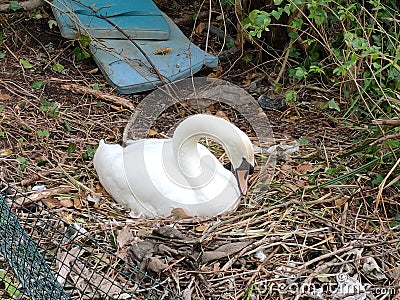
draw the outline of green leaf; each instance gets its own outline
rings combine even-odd
[[[58,63],[54,64],[52,68],[54,70],[52,71],[58,72],[62,72],[64,70],[64,66]]]
[[[328,103],[328,107],[331,109],[336,109],[334,110],[340,111],[340,107],[339,106],[336,102],[335,100],[331,99]]]
[[[249,53],[248,53],[246,54],[242,57],[242,59],[243,61],[247,63],[251,62],[253,59],[253,55]]]
[[[30,69],[34,67],[28,60],[20,59],[20,62],[23,67],[23,68],[28,69]]]
[[[49,28],[51,29],[55,26],[58,26],[57,22],[54,20],[52,19],[48,21]]]
[[[44,86],[45,82],[43,81],[36,81],[32,83],[32,87],[35,89],[37,89],[37,90],[42,88]]]
[[[65,130],[70,131],[72,130],[72,128],[70,124],[67,120],[64,120],[63,122],[63,126]]]
[[[0,52],[0,59],[3,59],[5,57],[5,53],[1,51]]]
[[[20,170],[23,171],[27,168],[28,164],[28,160],[24,157],[20,156],[16,159],[20,164]]]
[[[295,102],[297,99],[297,92],[293,90],[289,90],[289,91],[285,93],[285,98],[287,102],[293,102],[291,101]]]
[[[11,277],[6,274],[8,273],[4,270],[1,270],[0,273],[0,280],[4,282],[4,286],[7,293],[10,297],[14,298],[18,298],[20,294],[20,292],[14,283]]]
[[[0,116],[1,114],[4,109],[4,105],[0,105]]]
[[[91,57],[90,53],[84,49],[83,49],[79,47],[75,47],[73,51],[75,56],[78,62]]]
[[[383,180],[384,178],[384,176],[380,174],[376,174],[376,177],[370,182],[375,186],[379,186]]]
[[[18,11],[16,10],[22,9],[22,7],[19,3],[18,1],[10,1],[9,5],[9,9],[13,10],[14,11]]]
[[[91,160],[89,159],[93,159],[96,149],[97,148],[90,145],[87,145],[87,151],[82,154],[82,158],[86,161]]]
[[[297,39],[299,35],[298,34],[296,31],[291,31],[293,32],[289,32],[288,35],[292,40],[296,40]]]
[[[47,111],[52,104],[51,102],[45,99],[42,99],[41,103],[43,104],[39,107],[40,112],[41,111]]]
[[[290,24],[290,26],[295,27],[293,28],[301,29],[301,28],[303,24],[303,19],[298,17],[297,17],[295,18],[294,18]]]
[[[69,142],[67,152],[68,156],[69,155],[75,151],[77,147],[75,143],[71,142]]]
[[[306,138],[300,137],[302,138],[299,138],[298,142],[303,145],[307,145],[309,142]]]
[[[0,131],[0,137],[4,137],[5,136],[5,132],[4,131]]]
[[[277,20],[279,20],[282,14],[283,9],[279,10],[273,10],[271,13],[272,16]]]
[[[91,41],[91,38],[89,36],[81,35],[79,37],[79,45],[80,43],[81,47],[86,48],[88,47]]]
[[[49,137],[49,131],[47,130],[40,130],[40,128],[37,132],[38,137],[40,138],[45,137]]]
[[[96,84],[93,84],[93,90],[99,90],[100,88],[98,83],[94,83]]]
[[[59,114],[59,106],[58,104],[54,104],[49,110],[49,116],[52,117],[57,117]]]

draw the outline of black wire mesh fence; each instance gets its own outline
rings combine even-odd
[[[166,281],[161,282],[142,271],[137,266],[123,260],[93,239],[78,224],[68,224],[57,215],[49,212],[40,205],[24,195],[4,181],[0,179],[0,299],[9,299],[55,300],[84,299],[180,299],[179,295],[170,289]]]

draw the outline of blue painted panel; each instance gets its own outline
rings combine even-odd
[[[162,84],[149,63],[141,52],[128,40],[112,40],[109,39],[101,41],[92,41],[90,46],[94,59],[105,77],[111,85],[115,87],[117,91],[123,94],[128,94],[153,89]],[[173,21],[164,15],[165,18],[170,28],[170,39],[165,41],[136,40],[135,41],[148,56],[167,82],[172,82],[192,75],[200,70],[203,66],[214,67],[218,65],[218,60],[215,56],[208,54],[192,43],[189,40],[180,30]],[[157,55],[153,52],[170,47],[170,52],[163,55]]]
[[[168,25],[162,13],[154,3],[150,0],[133,1],[121,0],[115,0],[111,1],[103,0],[54,0],[52,3],[52,8],[61,32],[62,36],[69,39],[74,39],[80,34],[97,38],[125,38],[124,35],[114,28],[114,26],[101,17],[104,16],[114,23],[132,39],[142,39],[165,40],[169,38],[170,30]]]

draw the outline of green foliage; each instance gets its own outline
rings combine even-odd
[[[24,157],[20,156],[16,159],[20,164],[20,170],[23,171],[26,169],[29,163],[27,159]]]
[[[0,272],[0,281],[4,283],[4,287],[6,292],[8,295],[9,296],[16,299],[19,298],[20,292],[20,291],[17,287],[12,278],[8,275],[6,270],[1,269]]]
[[[37,89],[37,90],[42,88],[45,84],[45,82],[43,81],[36,81],[32,83],[32,87],[35,89]]]
[[[328,103],[328,107],[331,109],[333,109],[339,111],[340,111],[340,107],[339,106],[335,100],[331,99]]]
[[[91,41],[90,37],[85,36],[81,35],[78,40],[73,42],[73,43],[75,46],[77,42],[78,44],[79,45],[75,47],[73,51],[77,61],[81,61],[91,57],[90,53],[88,49],[89,45]]]
[[[40,130],[40,128],[37,132],[37,136],[40,138],[45,137],[49,137],[49,135],[50,135],[48,130],[47,129],[43,130]]]
[[[48,22],[49,27],[51,30],[54,26],[58,26],[57,22],[53,19],[50,19]]]
[[[221,5],[226,6],[233,6],[235,2],[235,0],[221,0]]]
[[[39,108],[40,111],[47,112],[50,117],[57,117],[59,114],[59,105],[56,103],[52,103],[52,102],[42,98],[41,105]]]
[[[10,1],[9,5],[9,9],[15,11],[20,10],[18,9],[22,9],[22,8],[18,1]]]
[[[84,161],[88,161],[92,159],[93,159],[95,152],[97,148],[98,147],[94,147],[90,145],[87,145],[86,153],[85,151],[82,155],[82,157]]]
[[[71,142],[69,142],[67,152],[68,156],[69,155],[75,151],[77,147],[75,143]]]
[[[52,70],[56,72],[62,72],[64,70],[64,66],[58,63],[57,63],[52,66]]]
[[[23,67],[23,68],[28,69],[30,69],[34,67],[28,60],[20,59],[20,62]]]
[[[326,102],[326,107],[339,113],[344,117],[366,124],[372,124],[371,119],[381,119],[400,118],[400,41],[400,14],[397,2],[390,0],[376,0],[356,1],[338,0],[334,1],[322,0],[274,0],[275,6],[267,11],[254,9],[244,20],[244,27],[252,38],[262,38],[262,33],[271,29],[271,24],[279,23],[282,34],[287,32],[290,42],[287,54],[289,58],[285,64],[277,66],[283,68],[287,76],[283,76],[282,86],[290,85],[290,90],[285,96],[287,100],[295,104],[297,89],[313,85],[329,87],[331,91],[335,90],[339,93]],[[369,145],[350,152],[363,158],[357,162],[374,169],[375,174],[386,174],[396,161],[395,156],[389,154],[390,159],[384,163],[380,158],[396,149],[393,139],[384,143],[380,142],[373,147],[369,146],[372,141],[379,141],[382,136],[390,134],[390,128],[370,126],[361,140],[367,140]],[[376,184],[379,178],[372,178],[372,184]],[[288,19],[290,23],[284,22]]]

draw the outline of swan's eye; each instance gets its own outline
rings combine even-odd
[[[250,163],[249,175],[253,174],[254,172],[254,165],[253,167]]]

